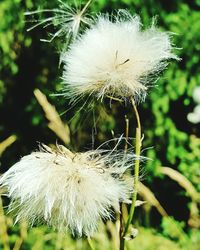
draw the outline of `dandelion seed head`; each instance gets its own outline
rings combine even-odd
[[[117,12],[117,16],[112,19],[107,15],[99,15],[95,23],[74,41],[71,45],[69,51],[63,54],[62,58],[64,65],[63,79],[64,85],[64,91],[66,95],[70,95],[74,98],[86,94],[90,95],[95,94],[97,98],[101,99],[107,95],[115,97],[125,98],[134,96],[137,99],[144,99],[148,88],[152,79],[152,74],[157,75],[161,70],[165,68],[167,64],[167,60],[172,58],[177,59],[177,57],[171,52],[172,48],[169,33],[158,31],[153,24],[149,29],[141,30],[141,24],[138,16],[132,16],[127,12],[122,10]]]
[[[91,0],[87,2],[85,6],[82,9],[78,6],[75,7],[63,2],[63,1],[59,0],[59,8],[53,9],[43,9],[34,11],[26,12],[25,15],[34,15],[43,13],[47,13],[51,15],[50,16],[46,18],[44,18],[40,20],[32,20],[31,22],[37,23],[28,29],[28,31],[29,31],[39,26],[41,26],[45,28],[51,25],[55,27],[56,28],[56,32],[52,34],[50,34],[51,38],[49,40],[47,39],[41,39],[41,41],[47,42],[51,42],[57,37],[65,36],[66,43],[63,47],[63,51],[66,51],[67,48],[66,48],[70,40],[75,38],[77,36],[82,24],[89,25],[92,21],[89,15],[86,11],[91,1]]]
[[[64,147],[58,146],[57,150],[53,150],[44,145],[40,150],[24,157],[4,174],[0,179],[0,185],[8,189],[8,196],[12,199],[8,210],[16,212],[16,221],[26,219],[31,225],[43,222],[61,231],[71,230],[73,234],[81,236],[83,234],[88,236],[92,234],[96,231],[98,223],[101,219],[107,219],[112,217],[112,208],[119,211],[119,202],[129,202],[130,193],[132,192],[132,180],[124,175],[126,170],[132,165],[133,155],[122,155],[122,153],[110,152],[100,150],[90,151],[83,153],[73,153]]]

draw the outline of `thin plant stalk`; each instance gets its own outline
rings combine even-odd
[[[126,224],[123,236],[125,236],[128,231],[128,230],[133,218],[135,210],[135,206],[137,198],[137,195],[139,183],[139,173],[140,163],[141,145],[141,126],[139,114],[134,100],[132,97],[131,101],[136,118],[137,125],[136,129],[136,133],[135,150],[136,158],[135,162],[134,171],[134,182],[133,186],[134,190],[132,198],[132,202],[129,214],[128,220]]]
[[[125,134],[126,141],[125,144],[125,155],[127,152],[128,148],[128,144],[127,141],[128,143],[129,131],[129,118],[128,120],[127,116],[125,116],[125,125],[126,123]]]
[[[119,232],[120,244],[120,248],[118,249],[123,250],[124,250],[124,246],[123,231],[123,219],[122,208],[123,204],[121,202],[120,204],[120,225]]]
[[[87,240],[91,250],[95,250],[94,244],[93,243],[90,237],[88,237]]]
[[[2,200],[0,195],[0,226],[1,224],[0,231],[0,236],[2,240],[3,249],[6,250],[10,250],[9,239],[9,237],[7,231],[8,230],[6,220],[6,216],[4,214]]]
[[[124,229],[123,224],[123,208],[122,210],[123,203],[120,203],[120,226],[119,230],[120,246],[120,250],[124,250],[124,240],[123,236],[124,237],[123,233]],[[128,142],[127,144],[129,133],[129,120],[125,115],[125,125],[126,123],[125,132],[126,141],[125,144],[124,152],[126,155],[128,148]]]

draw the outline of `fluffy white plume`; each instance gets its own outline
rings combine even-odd
[[[133,164],[133,155],[125,155],[121,152],[107,151],[89,151],[85,153],[73,153],[60,145],[55,151],[44,145],[40,151],[31,154],[24,157],[7,171],[0,179],[1,186],[6,187],[8,191],[8,195],[11,199],[9,210],[13,211],[17,214],[16,221],[26,219],[31,224],[45,222],[56,229],[64,231],[71,229],[72,233],[80,236],[83,234],[90,235],[96,230],[99,220],[112,217],[112,208],[119,210],[119,202],[129,202],[132,180],[124,175],[125,171]]]
[[[138,16],[132,16],[127,12],[122,10],[118,12],[117,16],[112,19],[107,15],[101,15],[97,18],[96,23],[74,41],[67,52],[62,55],[64,66],[63,81],[64,79],[64,94],[77,98],[85,93],[90,95],[95,94],[98,98],[102,98],[106,95],[123,98],[134,96],[136,100],[144,99],[148,87],[153,74],[156,74],[167,65],[166,60],[173,58],[178,58],[171,52],[172,48],[169,35],[168,33],[159,31],[153,25],[147,30],[141,30],[141,24]]]

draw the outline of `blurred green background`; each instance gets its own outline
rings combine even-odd
[[[200,76],[198,72],[198,67],[200,51],[200,23],[199,0],[194,1],[186,0],[169,1],[147,0],[143,1],[135,0],[94,0],[89,9],[90,13],[109,12],[121,8],[129,9],[132,14],[139,14],[144,27],[150,26],[152,17],[157,16],[157,25],[161,30],[173,32],[173,42],[179,49],[175,52],[183,59],[179,62],[171,62],[157,83],[155,88],[150,89],[146,102],[139,106],[144,136],[143,145],[143,155],[152,159],[142,164],[141,179],[147,189],[140,193],[141,199],[148,200],[147,204],[137,209],[135,216],[135,225],[139,230],[139,234],[134,241],[128,243],[129,249],[148,249],[199,249],[200,243],[199,193],[200,189],[200,123],[193,124],[186,118],[196,105],[192,97],[194,88],[200,85]],[[46,29],[39,27],[29,32],[25,31],[33,24],[26,22],[31,17],[25,18],[24,11],[58,7],[58,1],[30,0],[0,0],[0,141],[0,172],[3,173],[24,155],[29,153],[36,148],[39,141],[48,144],[62,143],[66,141],[59,138],[48,126],[49,120],[33,92],[37,88],[45,94],[49,102],[55,106],[67,130],[69,125],[71,141],[68,146],[75,150],[84,150],[91,148],[92,142],[96,146],[105,141],[112,138],[112,130],[117,137],[125,131],[125,116],[130,119],[130,136],[134,138],[135,128],[135,121],[130,107],[125,108],[114,101],[111,108],[108,103],[104,102],[104,108],[100,104],[95,113],[95,118],[97,122],[95,130],[93,121],[94,113],[86,112],[81,116],[77,107],[70,109],[69,101],[60,96],[51,95],[60,92],[61,86],[62,65],[59,69],[59,51],[64,39],[56,39],[51,43],[40,42],[40,38],[48,38],[48,32],[52,32],[53,26]],[[27,231],[25,223],[13,226],[12,218],[4,215],[1,207],[0,218],[0,249],[64,249],[90,249],[84,240],[73,240],[69,235],[65,236],[58,234],[43,226],[33,228]],[[116,249],[117,241],[115,234],[115,225],[108,223],[106,227],[100,227],[100,232],[94,239],[97,249]],[[9,201],[3,200],[4,206]],[[153,201],[149,198],[151,193]],[[72,118],[76,111],[76,116]],[[66,2],[70,4],[71,0]]]

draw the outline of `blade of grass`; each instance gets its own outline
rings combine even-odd
[[[160,214],[164,217],[164,216],[168,216],[167,212],[165,210],[161,205],[159,201],[157,199],[153,193],[150,189],[140,182],[139,183],[139,187],[138,191],[139,193],[144,199],[145,200],[152,206],[154,206]]]
[[[70,130],[68,126],[63,123],[59,115],[54,106],[51,105],[48,101],[46,96],[38,89],[36,89],[35,91],[34,89],[34,94],[37,100],[41,106],[45,113],[46,117],[49,121],[48,127],[67,145],[70,143]]]
[[[9,136],[7,139],[6,139],[0,143],[0,157],[3,153],[7,148],[8,147],[16,141],[17,137],[14,135]]]
[[[193,200],[199,202],[200,200],[200,194],[198,193],[193,185],[186,177],[176,170],[173,169],[169,167],[160,167],[159,171],[163,174],[166,175],[170,178],[177,182],[179,185],[185,189],[192,199]]]

